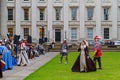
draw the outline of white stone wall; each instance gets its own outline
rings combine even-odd
[[[38,0],[29,0],[28,2],[23,0],[14,0],[10,2],[10,1],[5,0],[1,0],[1,22],[1,34],[6,37],[7,31],[8,33],[7,29],[9,25],[10,26],[14,28],[14,34],[21,35],[22,39],[24,37],[23,30],[24,27],[26,27],[30,29],[30,35],[32,35],[32,38],[38,40],[39,38],[39,28],[40,28],[42,24],[44,24],[45,30],[45,37],[49,37],[49,41],[51,41],[55,40],[55,29],[61,29],[61,42],[65,39],[65,35],[67,40],[71,41],[71,28],[77,28],[77,38],[78,42],[81,38],[87,39],[87,32],[86,32],[88,27],[93,28],[94,34],[94,35],[98,35],[102,37],[104,36],[103,32],[104,28],[109,28],[110,30],[110,38],[108,39],[120,39],[119,27],[120,15],[120,1],[118,0],[62,0],[58,1],[54,0],[46,0],[42,2],[41,2]],[[8,25],[7,15],[7,8],[10,8],[8,7],[13,7],[14,9],[14,21],[10,24]],[[89,7],[90,6],[94,8],[94,12],[93,19],[92,21],[87,21],[87,7]],[[55,21],[55,7],[60,7],[62,8],[61,15],[61,21]],[[103,18],[103,9],[104,7],[108,7],[110,8],[109,10],[110,16],[109,14],[110,19],[108,21],[104,21]],[[77,21],[71,21],[71,7],[77,7]],[[44,21],[40,21],[39,18],[39,9],[40,7],[44,7],[45,9],[45,19]],[[23,9],[25,8],[29,8],[29,21],[24,21],[24,13]],[[66,31],[66,36],[65,34]]]

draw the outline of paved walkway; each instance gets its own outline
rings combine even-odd
[[[30,60],[30,63],[26,66],[14,66],[12,70],[8,70],[4,72],[3,73],[3,78],[1,79],[0,80],[22,80],[27,76],[43,65],[46,63],[58,54],[58,52],[48,52],[48,53],[44,55],[40,55],[39,57],[35,57],[35,58]]]

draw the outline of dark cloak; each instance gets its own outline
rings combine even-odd
[[[89,51],[87,46],[84,50],[85,54],[86,63],[87,67],[87,72],[94,71],[96,71],[96,65],[95,64],[90,57],[88,59],[87,56],[89,56]],[[80,72],[80,56],[82,55],[80,54],[79,54],[73,66],[72,67],[72,72]],[[79,47],[78,51],[80,51],[80,53],[81,53],[81,49]]]

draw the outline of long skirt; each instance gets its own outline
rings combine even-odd
[[[11,51],[10,50],[6,50],[3,55],[2,59],[5,63],[5,66],[1,69],[4,71],[8,69],[12,69],[13,67],[12,60]]]

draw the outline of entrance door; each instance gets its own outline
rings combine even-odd
[[[61,30],[60,29],[56,29],[55,32],[55,40],[56,42],[60,42],[61,40]]]

